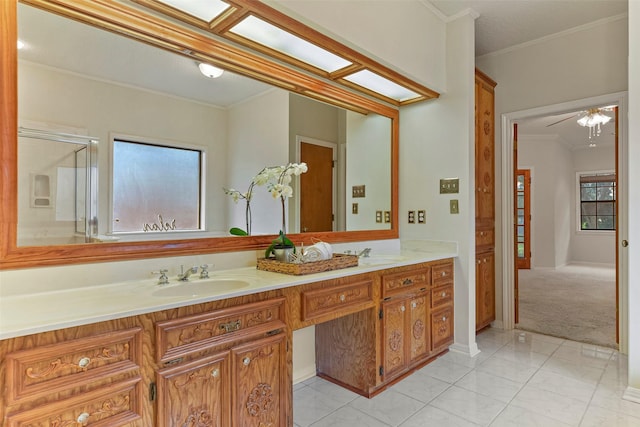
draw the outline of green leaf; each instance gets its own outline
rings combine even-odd
[[[237,227],[234,227],[229,230],[230,234],[238,236],[248,236],[248,233],[244,230]]]

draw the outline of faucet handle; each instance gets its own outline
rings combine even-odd
[[[154,271],[150,273],[153,274],[158,274],[160,275],[158,279],[158,285],[164,285],[169,283],[169,280],[166,274],[169,271],[166,269],[161,269],[158,271]]]
[[[213,267],[213,264],[209,265],[210,264],[204,264],[200,266],[201,271],[200,274],[200,278],[203,279],[209,278],[209,274],[208,269],[209,267]]]

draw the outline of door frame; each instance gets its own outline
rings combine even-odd
[[[609,94],[508,113],[501,114],[501,168],[501,211],[502,221],[501,231],[502,255],[502,328],[509,330],[515,328],[514,278],[515,274],[515,241],[513,229],[515,219],[513,211],[514,201],[514,176],[515,172],[513,154],[513,124],[519,120],[546,115],[557,114],[589,108],[594,105],[617,104],[619,108],[618,115],[619,120],[618,133],[618,199],[619,224],[616,245],[619,245],[621,240],[628,239],[628,127],[627,123],[628,105],[628,91]],[[619,311],[618,323],[619,339],[619,350],[626,355],[628,351],[629,312],[626,303],[628,299],[628,251],[620,251],[617,262],[618,274],[618,299],[617,303]]]
[[[338,145],[337,143],[304,136],[300,135],[296,135],[295,140],[295,162],[299,163],[301,160],[301,143],[306,143],[331,148],[334,165],[332,173],[333,174],[332,185],[332,199],[333,209],[332,232],[337,230],[338,207],[337,203],[338,199],[337,189],[340,188],[337,181],[338,177],[339,162],[338,161]],[[299,177],[296,177],[297,179],[294,189],[294,202],[295,210],[294,224],[295,230],[300,230],[300,192]]]

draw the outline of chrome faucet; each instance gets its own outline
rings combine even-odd
[[[358,257],[369,257],[371,250],[371,248],[364,248],[358,255]]]
[[[198,267],[196,266],[187,269],[185,273],[184,268],[181,264],[181,271],[177,276],[179,281],[188,281],[189,277],[193,274],[198,272]]]

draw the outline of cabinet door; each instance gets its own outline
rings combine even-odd
[[[476,153],[475,157],[476,165],[476,217],[479,221],[484,219],[493,221],[494,217],[494,162],[494,99],[493,88],[482,81],[476,80]]]
[[[428,295],[424,295],[413,297],[409,302],[409,312],[410,320],[408,333],[410,337],[410,362],[417,361],[425,356],[430,352],[430,348],[428,332],[428,313],[429,299]]]
[[[218,354],[181,365],[164,369],[158,372],[158,425],[167,427],[196,426],[226,427],[230,425],[229,402],[230,377],[229,370],[229,351]]]
[[[389,378],[395,373],[404,369],[407,364],[405,326],[407,322],[407,311],[408,299],[404,298],[402,299],[391,300],[383,303],[383,314],[382,323],[383,329],[382,334],[382,338],[384,377]]]
[[[232,349],[232,421],[230,425],[246,427],[276,427],[288,425],[286,411],[284,407],[286,401],[285,397],[288,393],[285,382],[286,362],[286,337],[284,332],[276,335],[251,342]]]
[[[476,260],[476,328],[477,330],[486,326],[492,322],[495,318],[495,258],[493,252],[477,253]]]
[[[453,307],[448,306],[431,313],[431,320],[432,349],[435,350],[450,344],[453,340]]]

